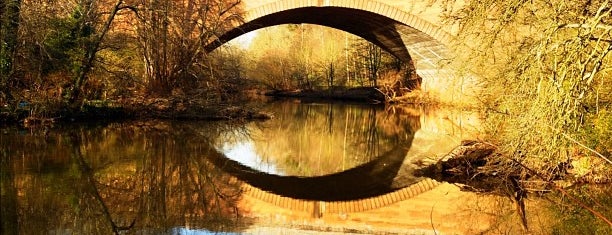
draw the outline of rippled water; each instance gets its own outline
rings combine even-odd
[[[432,159],[449,151],[463,139],[476,137],[479,125],[477,116],[461,112],[425,110],[421,108],[406,108],[344,104],[277,102],[261,104],[262,108],[275,115],[274,119],[262,122],[135,121],[116,123],[85,123],[26,129],[13,127],[3,129],[0,138],[1,178],[2,186],[1,217],[3,234],[186,234],[220,232],[246,232],[256,228],[274,229],[285,224],[287,229],[308,229],[303,219],[291,219],[300,212],[312,218],[314,211],[289,212],[285,209],[272,207],[246,192],[244,181],[261,190],[288,198],[305,199],[303,210],[315,210],[314,218],[322,218],[335,206],[323,202],[362,200],[394,192],[419,181],[410,177],[404,163]],[[266,211],[278,216],[265,226],[260,225]]]

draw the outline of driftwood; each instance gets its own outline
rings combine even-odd
[[[498,179],[499,175],[497,171],[491,169],[493,168],[489,163],[493,161],[491,157],[495,150],[495,147],[486,143],[475,141],[463,141],[461,145],[457,147],[436,163],[416,171],[417,176],[429,177],[441,181],[462,184],[477,191],[492,191],[491,188],[500,184],[491,181],[494,179]]]

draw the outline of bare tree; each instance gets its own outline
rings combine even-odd
[[[382,49],[371,43],[361,39],[358,39],[353,44],[353,57],[356,58],[353,69],[356,71],[356,74],[361,74],[361,76],[357,76],[357,78],[361,77],[361,78],[365,77],[369,81],[370,85],[376,87],[378,78],[382,69],[384,60],[384,54]],[[363,81],[360,83],[364,83],[363,79],[357,79]]]
[[[364,54],[366,64],[368,69],[369,79],[373,84],[374,87],[378,86],[377,85],[377,81],[379,74],[379,70],[381,66],[382,58],[382,49],[378,47],[371,43],[367,43],[365,56]]]
[[[140,0],[138,15],[139,22],[137,31],[140,46],[145,62],[146,79],[151,90],[165,95],[182,80],[191,79],[197,79],[202,76],[208,66],[205,57],[204,45],[213,40],[214,36],[221,33],[231,26],[233,22],[241,20],[240,0],[197,0],[175,1],[151,0]]]

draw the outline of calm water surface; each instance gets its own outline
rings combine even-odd
[[[448,152],[462,140],[475,137],[479,124],[476,115],[449,111],[428,111],[421,108],[391,108],[379,106],[285,102],[261,104],[264,110],[274,114],[274,120],[244,123],[177,121],[134,121],[118,123],[90,123],[59,125],[48,128],[1,128],[0,139],[1,221],[3,234],[202,234],[225,232],[242,233],[259,226],[256,220],[246,215],[252,208],[242,203],[244,182],[283,196],[320,201],[351,200],[378,196],[412,184],[412,180],[397,181],[404,163],[420,159],[434,158]]]

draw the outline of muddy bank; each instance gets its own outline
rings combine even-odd
[[[361,88],[336,88],[328,90],[276,90],[263,92],[264,96],[284,98],[296,98],[308,101],[327,101],[331,100],[370,103],[381,103],[398,104],[439,105],[440,101],[435,97],[431,96],[429,93],[418,90],[413,90],[408,92],[396,93],[386,93],[375,87],[363,87]]]

